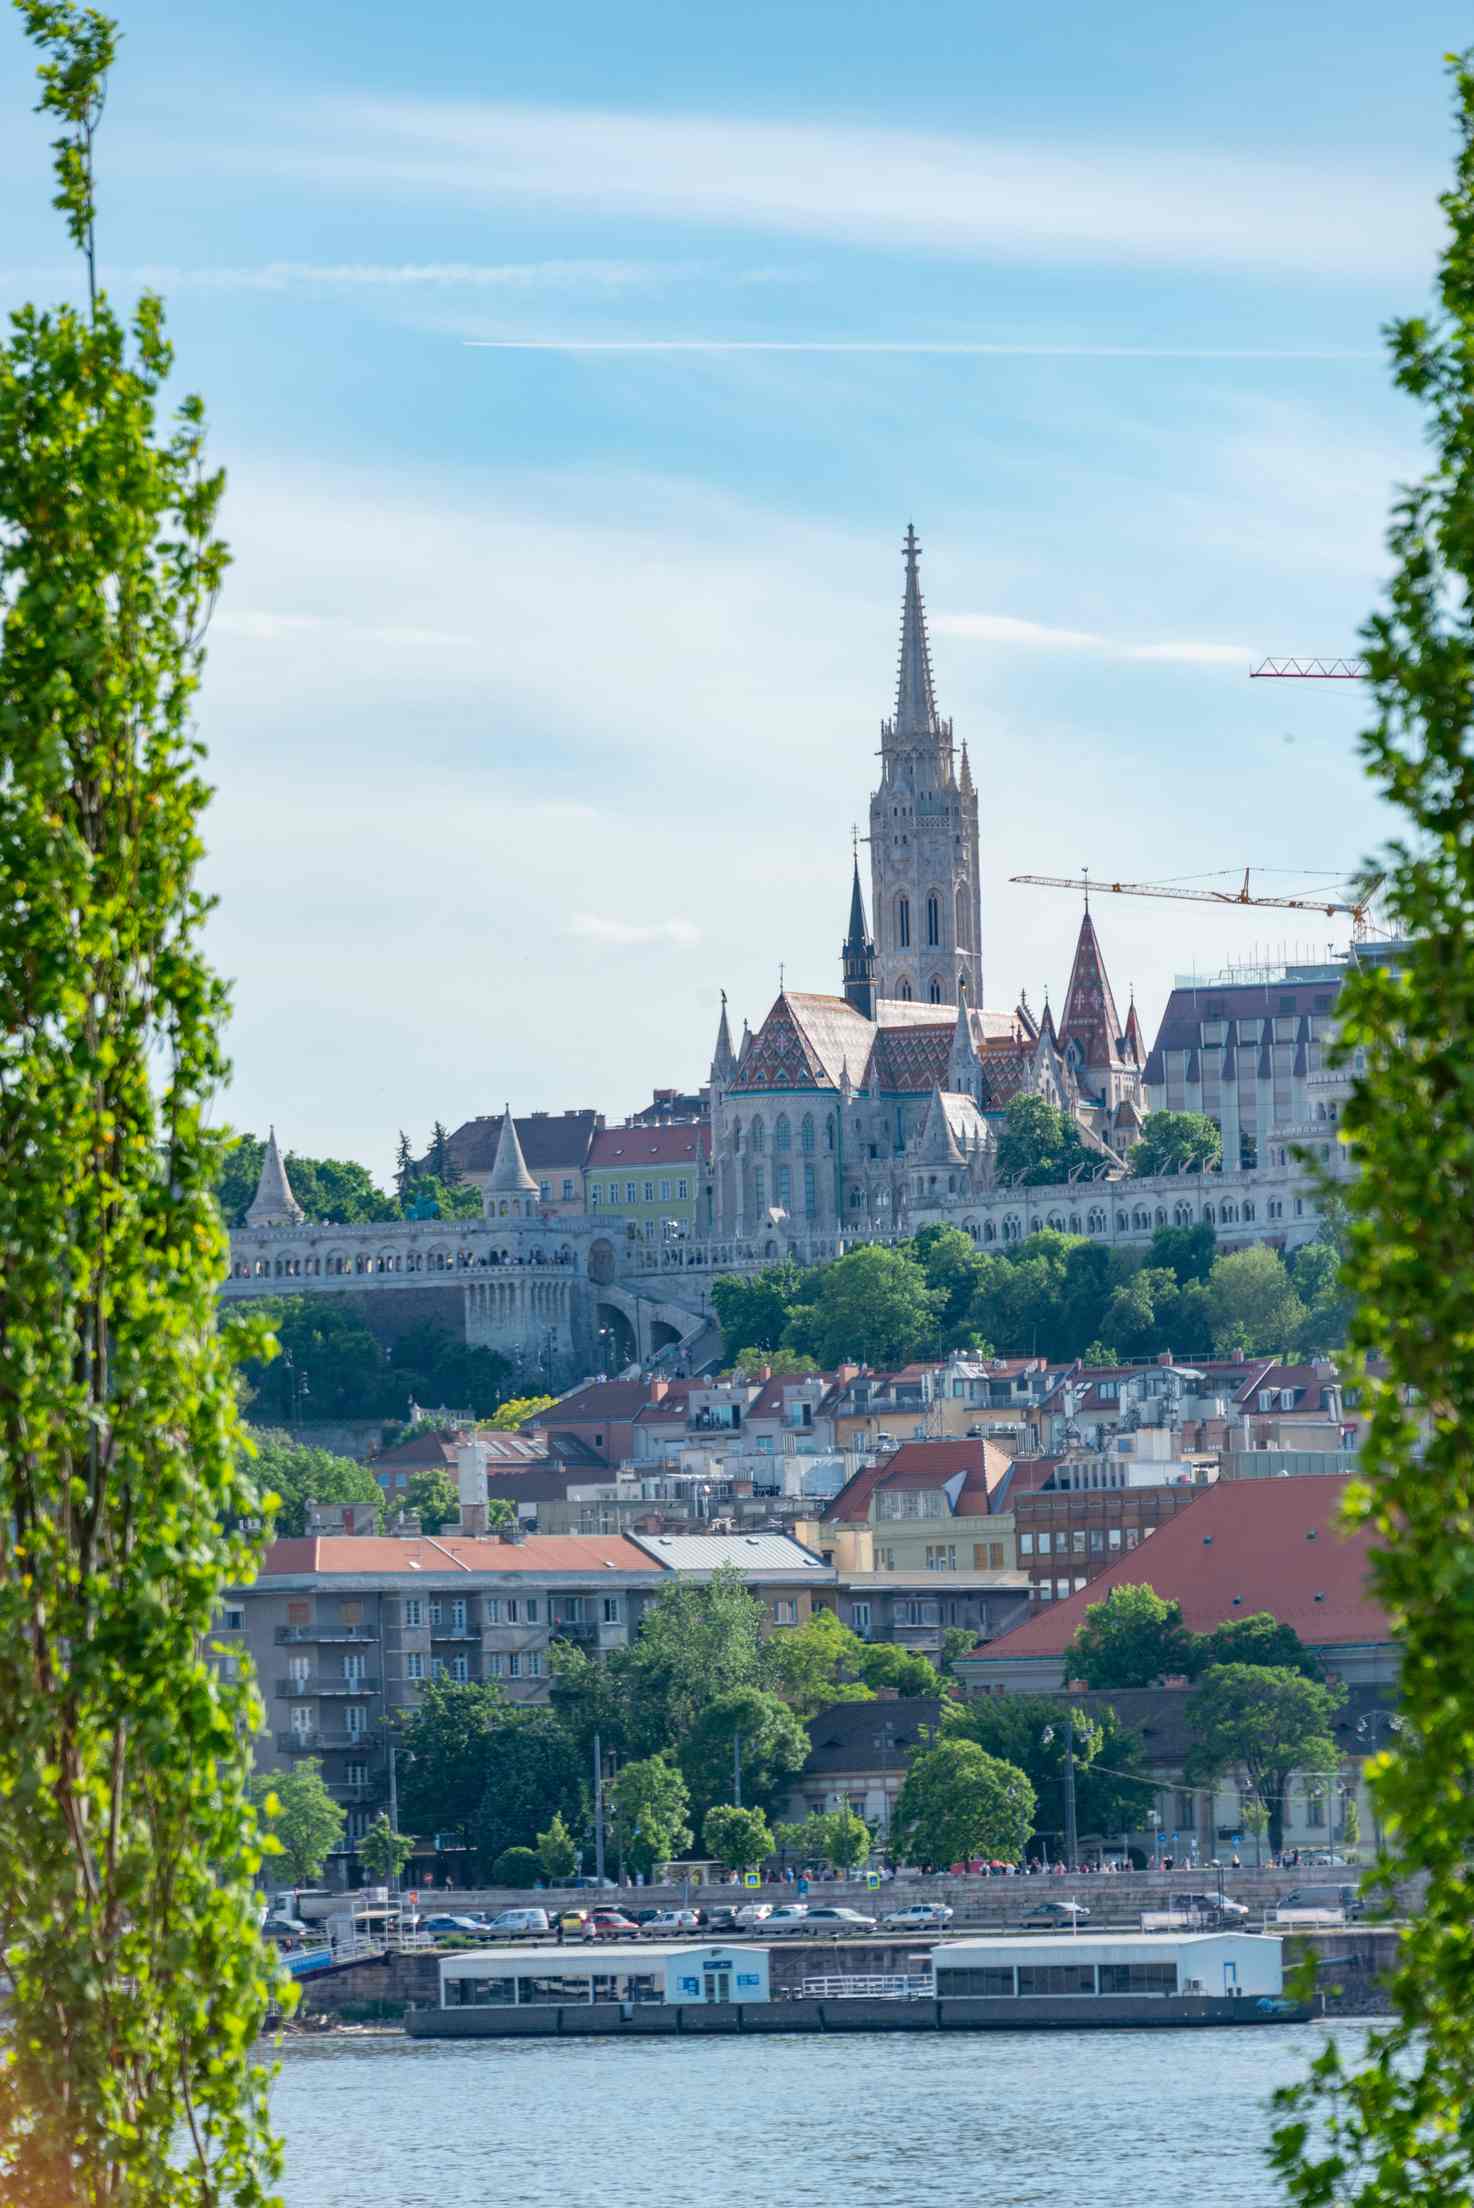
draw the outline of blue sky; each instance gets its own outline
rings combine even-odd
[[[1451,142],[1442,54],[1467,28],[1452,6],[1055,6],[823,4],[518,8],[323,0],[133,4],[102,138],[104,274],[119,296],[153,280],[167,293],[182,385],[206,394],[236,563],[216,621],[202,715],[218,792],[208,824],[216,960],[235,980],[233,1121],[387,1168],[396,1133],[495,1109],[596,1105],[614,1116],[705,1073],[720,989],[756,1024],[778,986],[836,987],[853,821],[863,818],[894,667],[903,525],[918,524],[940,703],[970,744],[983,820],[987,999],[1064,992],[1078,904],[1006,877],[1081,868],[1159,879],[1251,864],[1294,876],[1353,867],[1382,829],[1352,750],[1363,695],[1353,686],[1250,684],[1255,657],[1348,649],[1378,587],[1389,487],[1420,464],[1416,413],[1388,387],[1379,326],[1426,303]],[[1327,924],[1114,899],[1098,919],[1119,996],[1134,984],[1150,1032],[1175,972],[1329,939]],[[68,288],[17,24],[0,18],[0,306]]]

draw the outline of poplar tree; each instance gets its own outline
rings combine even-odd
[[[97,281],[93,147],[118,36],[113,22],[68,0],[19,0],[28,34],[40,50],[41,111],[55,120],[56,203],[81,258],[83,305],[16,312],[0,357],[0,1941],[14,1993],[0,2044],[0,2198],[34,2208],[135,2208],[264,2203],[277,2160],[265,2117],[265,2075],[251,2053],[274,1981],[251,1905],[261,1854],[247,1788],[248,1742],[262,1718],[253,1686],[212,1664],[209,1637],[221,1590],[251,1575],[255,1553],[232,1529],[258,1513],[237,1426],[229,1349],[216,1333],[215,1293],[227,1252],[211,1189],[221,1158],[203,1115],[221,1075],[222,990],[200,953],[199,818],[206,794],[192,722],[204,627],[227,560],[214,528],[222,480],[206,467],[202,404],[190,397],[160,421],[171,358],[159,300],[146,294],[125,324]]]
[[[1423,406],[1434,461],[1427,476],[1398,495],[1388,538],[1395,566],[1385,602],[1362,633],[1378,717],[1361,741],[1369,774],[1404,822],[1385,860],[1387,909],[1408,941],[1395,963],[1360,961],[1340,995],[1342,1058],[1365,1054],[1341,1125],[1361,1168],[1351,1191],[1347,1280],[1357,1299],[1351,1334],[1370,1420],[1350,1507],[1379,1536],[1371,1576],[1402,1650],[1402,1729],[1368,1768],[1386,1846],[1372,1881],[1388,1891],[1417,1878],[1424,1891],[1388,1983],[1394,2016],[1350,2061],[1330,2038],[1303,2084],[1283,2094],[1274,2157],[1293,2202],[1354,2208],[1466,2208],[1474,2188],[1474,1464],[1474,862],[1474,56],[1451,57],[1460,139],[1434,320],[1402,320],[1389,331],[1396,382]]]

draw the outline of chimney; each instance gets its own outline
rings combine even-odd
[[[651,1380],[649,1387],[649,1401],[657,1403],[664,1399],[669,1391],[669,1381],[663,1377],[656,1377]]]
[[[510,1527],[504,1527],[500,1530],[499,1539],[504,1545],[521,1546],[525,1539],[525,1533],[519,1521]]]
[[[456,1462],[459,1503],[459,1532],[466,1537],[484,1536],[487,1530],[488,1516],[486,1475],[479,1448],[473,1440],[457,1443]]]

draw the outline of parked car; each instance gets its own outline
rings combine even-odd
[[[1302,1851],[1300,1855],[1300,1866],[1312,1868],[1346,1867],[1348,1859],[1338,1853],[1327,1851],[1309,1853]]]
[[[950,1906],[939,1903],[917,1903],[885,1915],[881,1920],[883,1928],[902,1931],[921,1931],[944,1928],[953,1920],[954,1912]]]
[[[488,1933],[499,1941],[547,1936],[552,1928],[548,1912],[543,1907],[515,1907],[503,1910],[491,1919],[487,1927]]]
[[[489,1929],[488,1920],[483,1916],[442,1913],[423,1917],[418,1929],[436,1936],[467,1934],[473,1936],[485,1934]]]
[[[554,1919],[554,1932],[561,1928],[565,1938],[579,1936],[589,1919],[589,1912],[581,1909],[568,1909],[557,1913]]]
[[[300,1940],[310,1937],[310,1929],[305,1921],[294,1917],[273,1913],[264,1918],[261,1928],[263,1934],[267,1939]]]
[[[1020,1921],[1023,1929],[1034,1930],[1068,1930],[1087,1921],[1092,1913],[1086,1905],[1070,1900],[1047,1900],[1038,1903],[1026,1911]]]
[[[632,1911],[636,1924],[643,1928],[649,1926],[657,1916],[662,1914],[661,1909],[651,1906],[645,1907]]]
[[[1195,1892],[1171,1895],[1168,1906],[1171,1911],[1200,1915],[1214,1923],[1238,1922],[1247,1919],[1250,1913],[1248,1906],[1226,1895],[1220,1896],[1216,1893]]]
[[[653,1937],[668,1937],[697,1931],[700,1927],[699,1914],[694,1908],[677,1908],[658,1909],[644,1926],[646,1934]]]
[[[641,1936],[643,1928],[632,1918],[617,1909],[598,1907],[586,1921],[581,1936],[586,1939],[601,1940],[636,1939]]]
[[[770,1936],[779,1936],[802,1931],[810,1914],[809,1905],[802,1903],[781,1904],[773,1909],[763,1926],[764,1934]]]
[[[734,1921],[737,1926],[746,1929],[765,1924],[773,1914],[773,1904],[761,1902],[742,1905],[734,1913]]]
[[[875,1932],[877,1920],[848,1907],[823,1905],[809,1908],[804,1928],[815,1937],[827,1936],[838,1937]]]
[[[1281,1897],[1277,1906],[1281,1914],[1318,1911],[1342,1912],[1348,1921],[1362,1917],[1365,1912],[1365,1904],[1353,1884],[1326,1884],[1299,1887]]]

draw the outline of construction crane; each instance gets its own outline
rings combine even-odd
[[[1175,883],[1151,883],[1095,880],[1085,871],[1077,878],[1027,875],[1009,878],[1013,883],[1084,891],[1087,903],[1091,891],[1137,896],[1259,908],[1264,907],[1351,918],[1354,940],[1363,940],[1368,930],[1371,903],[1382,877],[1355,889],[1352,902],[1310,895],[1292,896],[1261,895],[1250,892],[1251,869],[1245,868],[1241,886],[1236,889],[1195,888]]]
[[[1267,658],[1249,669],[1250,679],[1300,679],[1354,681],[1368,679],[1367,662],[1360,658]]]

